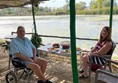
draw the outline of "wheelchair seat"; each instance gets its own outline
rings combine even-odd
[[[26,68],[26,67],[22,61],[18,58],[13,58],[12,61],[13,66],[16,68]]]

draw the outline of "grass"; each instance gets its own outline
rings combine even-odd
[[[115,56],[112,56],[113,61],[114,60],[118,60],[118,56],[117,55],[113,55]]]
[[[5,39],[0,38],[0,44],[6,43]]]

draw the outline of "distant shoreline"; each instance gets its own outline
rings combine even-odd
[[[10,20],[11,19],[11,20],[22,19],[22,20],[33,20],[33,17],[32,16],[0,16],[0,20],[5,20],[5,19],[9,19]],[[93,18],[92,20],[94,20],[97,21],[98,20],[99,21],[99,20],[109,20],[110,15],[76,15],[76,18],[78,18],[78,17],[88,17],[89,16],[91,17],[92,16]],[[45,15],[44,16],[35,16],[36,19],[36,21],[37,19],[44,19],[45,18],[46,19],[46,18],[52,18],[53,17],[54,18],[54,17],[59,17],[60,19],[61,17],[67,17],[68,16],[69,19],[69,15],[46,15],[46,16]],[[113,20],[118,20],[118,15],[113,15]],[[100,18],[98,19],[97,17],[101,16],[100,17],[103,17],[103,18]],[[97,19],[96,18],[97,18]]]

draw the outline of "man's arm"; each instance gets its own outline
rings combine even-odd
[[[25,56],[19,53],[15,53],[15,55],[16,57],[26,61],[34,62],[32,59]]]

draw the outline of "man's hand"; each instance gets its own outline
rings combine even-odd
[[[34,63],[37,63],[37,58],[35,56],[33,59]]]
[[[34,63],[34,60],[33,60],[29,58],[29,61],[33,63]]]

